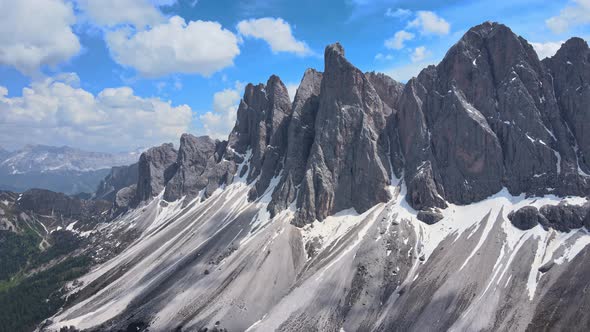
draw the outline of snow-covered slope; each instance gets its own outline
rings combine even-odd
[[[525,330],[543,318],[556,327],[569,327],[573,322],[566,320],[584,308],[565,306],[563,301],[576,301],[575,297],[562,299],[559,290],[576,288],[587,281],[572,276],[589,267],[579,263],[588,260],[590,235],[584,228],[562,233],[537,227],[527,231],[518,230],[506,219],[509,212],[528,205],[583,204],[587,199],[574,197],[563,199],[553,196],[535,198],[513,197],[505,190],[480,202],[464,206],[451,205],[443,211],[444,218],[433,226],[416,220],[416,212],[406,203],[403,184],[391,188],[395,199],[375,206],[362,214],[347,210],[302,228],[291,225],[294,209],[289,209],[271,219],[266,211],[269,195],[248,203],[247,194],[250,186],[238,180],[203,202],[196,199],[185,208],[179,203],[166,204],[158,197],[145,207],[124,215],[109,227],[130,227],[142,231],[141,236],[119,256],[97,267],[69,291],[73,294],[83,294],[77,303],[54,317],[50,330],[72,325],[80,329],[96,328],[106,330],[149,325],[150,331],[193,330],[217,325],[231,331],[291,331],[314,330],[328,331],[389,330],[412,331],[439,330]],[[559,299],[561,306],[548,308],[555,298]],[[554,310],[554,316],[542,315],[548,309]]]

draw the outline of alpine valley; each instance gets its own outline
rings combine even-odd
[[[272,75],[265,84],[248,84],[238,109],[236,125],[226,141],[184,134],[177,149],[169,143],[143,151],[137,164],[114,168],[89,201],[41,190],[0,194],[3,243],[16,243],[5,255],[15,258],[2,271],[0,300],[3,318],[13,313],[23,320],[0,318],[0,324],[8,331],[246,331],[588,331],[590,327],[590,201],[590,48],[582,38],[569,38],[553,57],[540,60],[531,45],[502,24],[487,22],[469,29],[437,66],[429,66],[404,85],[380,73],[363,73],[346,59],[344,47],[337,43],[325,47],[323,72],[307,69],[292,102],[280,77]]]

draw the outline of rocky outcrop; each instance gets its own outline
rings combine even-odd
[[[166,184],[173,176],[177,169],[176,163],[178,154],[171,143],[167,143],[157,147],[152,148],[141,154],[138,166],[138,179],[136,192],[134,200],[135,205],[148,200],[157,195],[165,188]]]
[[[229,137],[228,146],[243,158],[249,151],[247,168],[243,168],[244,174],[240,174],[241,177],[247,173],[247,182],[257,181],[249,195],[250,199],[255,199],[264,193],[273,177],[277,176],[282,168],[283,158],[287,148],[287,140],[288,126],[292,109],[287,89],[278,76],[272,75],[266,85],[260,84],[256,85],[250,84],[246,86],[244,96],[239,105],[236,124]]]
[[[444,218],[444,217],[440,211],[436,210],[430,210],[428,211],[419,211],[417,215],[417,219],[429,225],[435,224],[436,223]]]
[[[207,136],[196,137],[189,134],[182,134],[180,141],[180,145],[178,153],[178,158],[176,163],[177,169],[175,173],[167,183],[164,194],[164,198],[168,201],[175,201],[185,196],[189,201],[193,199],[205,188],[204,197],[208,197],[221,184],[227,182],[231,173],[217,165],[221,157],[219,146],[221,143],[212,139]]]
[[[546,230],[550,228],[563,232],[568,232],[574,229],[585,227],[590,230],[590,205],[578,205],[561,204],[557,205],[546,205],[538,209],[532,206],[527,206],[515,211],[511,212],[508,217],[514,226],[522,230],[526,230],[531,229],[540,224]]]
[[[533,228],[540,224],[546,223],[543,216],[542,216],[537,208],[533,206],[527,206],[517,210],[509,213],[508,217],[512,224],[519,229],[524,230],[528,230]]]
[[[386,107],[370,82],[364,74],[345,59],[343,47],[339,44],[334,44],[327,47],[325,53],[325,69],[321,80],[317,111],[315,116],[313,140],[307,160],[305,172],[300,184],[294,181],[294,175],[284,173],[285,183],[293,182],[289,187],[301,186],[297,194],[284,191],[287,195],[298,197],[296,202],[298,210],[295,223],[299,225],[318,219],[322,220],[329,215],[344,209],[354,208],[358,211],[365,211],[376,203],[388,200],[390,196],[386,188],[390,178],[388,160],[388,155],[380,155],[379,140],[385,138],[381,134],[386,126]],[[298,141],[289,141],[289,145],[302,143]]]
[[[123,212],[133,204],[135,197],[137,189],[137,184],[134,184],[127,187],[118,190],[115,196],[113,204],[114,210],[118,213]]]
[[[118,166],[112,167],[110,172],[100,183],[95,193],[93,198],[103,200],[114,201],[119,190],[137,183],[138,179],[138,162],[128,166]]]

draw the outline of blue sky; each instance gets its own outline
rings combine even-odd
[[[504,23],[531,42],[541,56],[551,56],[563,41],[572,36],[587,38],[590,34],[590,0],[538,1],[527,0],[423,1],[389,0],[293,1],[279,0],[0,0],[0,109],[0,147],[15,149],[25,144],[67,145],[97,151],[119,151],[145,147],[168,141],[175,143],[182,132],[225,138],[235,121],[235,111],[245,83],[265,82],[271,74],[278,74],[293,93],[306,67],[323,69],[322,51],[326,45],[338,41],[342,43],[350,61],[364,71],[381,71],[400,81],[406,81],[426,65],[438,63],[450,47],[471,27],[488,20]]]

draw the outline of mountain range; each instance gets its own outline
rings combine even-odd
[[[85,151],[65,146],[61,147],[38,145],[27,145],[21,149],[11,152],[0,148],[0,189],[20,192],[33,188],[40,188],[68,194],[93,193],[103,178],[108,174],[111,167],[127,165],[137,162],[141,151],[137,151],[126,153],[102,153]]]
[[[470,28],[437,66],[428,66],[404,85],[380,73],[363,73],[346,59],[344,47],[337,42],[325,48],[323,71],[307,69],[292,102],[281,79],[273,74],[265,84],[247,84],[237,112],[237,122],[226,141],[184,134],[177,150],[170,142],[144,151],[136,164],[113,169],[90,201],[69,197],[65,206],[80,206],[84,209],[51,209],[65,200],[49,193],[4,194],[6,225],[34,224],[45,216],[68,221],[67,229],[81,240],[69,252],[54,256],[48,265],[19,265],[29,276],[10,292],[17,299],[17,287],[25,287],[38,274],[84,256],[88,262],[77,266],[68,283],[55,283],[47,299],[52,305],[38,325],[38,331],[562,331],[587,331],[590,327],[590,298],[584,293],[590,285],[590,158],[590,140],[585,134],[590,114],[590,49],[584,39],[570,38],[553,57],[540,60],[531,45],[502,24],[489,22]],[[64,223],[43,222],[47,235],[62,230]]]

